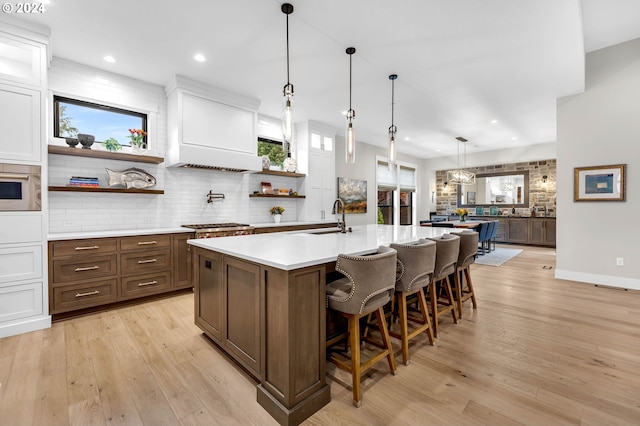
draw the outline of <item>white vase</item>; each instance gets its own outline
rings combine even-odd
[[[279,214],[275,214],[277,215],[273,215],[274,222],[276,223],[280,223],[281,217],[283,215]]]

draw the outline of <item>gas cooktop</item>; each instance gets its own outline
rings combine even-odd
[[[200,224],[180,225],[183,227],[193,229],[212,229],[231,228],[247,227],[251,226],[247,224],[233,223],[212,223],[210,224]]]

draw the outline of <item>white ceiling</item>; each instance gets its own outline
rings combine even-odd
[[[387,75],[396,73],[395,122],[398,128],[399,151],[425,159],[456,154],[456,135],[468,138],[467,153],[550,142],[556,139],[556,98],[584,91],[584,61],[586,52],[640,37],[640,0],[333,0],[311,1],[290,0],[296,9],[289,19],[291,70],[291,81],[295,87],[294,121],[311,119],[330,124],[343,133],[346,120],[341,113],[349,108],[349,58],[344,49],[353,45],[358,50],[353,57],[353,105],[357,140],[386,147],[387,130],[391,122],[391,83]],[[45,13],[18,16],[51,28],[53,55],[161,85],[167,84],[173,75],[179,74],[260,99],[260,113],[278,118],[281,114],[282,88],[286,81],[285,40],[285,16],[280,10],[280,0],[194,0],[183,2],[163,0],[112,0],[108,1],[52,0]],[[192,58],[197,51],[208,57],[206,63],[197,63]],[[106,63],[102,58],[108,54],[116,57],[116,64]]]

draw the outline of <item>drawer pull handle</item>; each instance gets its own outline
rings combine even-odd
[[[139,259],[138,264],[144,264],[157,262],[157,259],[153,258],[155,259],[142,260],[140,260]]]
[[[142,287],[152,285],[158,284],[158,281],[155,280],[153,281],[142,283],[138,283],[138,287]]]
[[[88,271],[92,270],[96,270],[100,268],[100,267],[96,265],[96,266],[87,267],[79,268],[75,268],[75,272]]]
[[[138,245],[150,245],[157,244],[157,241],[148,241],[144,242],[138,242]]]
[[[94,290],[94,291],[83,293],[77,293],[75,296],[76,298],[88,296],[100,294],[100,291],[98,290]]]
[[[90,250],[97,249],[100,247],[96,245],[97,246],[83,247],[75,247],[76,252],[77,251],[84,250]]]

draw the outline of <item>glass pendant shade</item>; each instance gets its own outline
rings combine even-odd
[[[396,161],[396,147],[395,132],[390,130],[389,133],[389,141],[388,154],[389,162],[392,163]]]
[[[293,152],[293,148],[291,146],[292,142],[293,122],[293,112],[292,108],[293,100],[293,87],[291,84],[287,84],[284,88],[283,111],[282,126],[283,138],[284,142],[283,145],[283,149],[286,153],[289,150]],[[285,146],[288,145],[288,150]]]
[[[346,135],[345,154],[345,162],[348,164],[355,164],[355,131],[353,127],[353,123],[349,120],[347,127]]]

